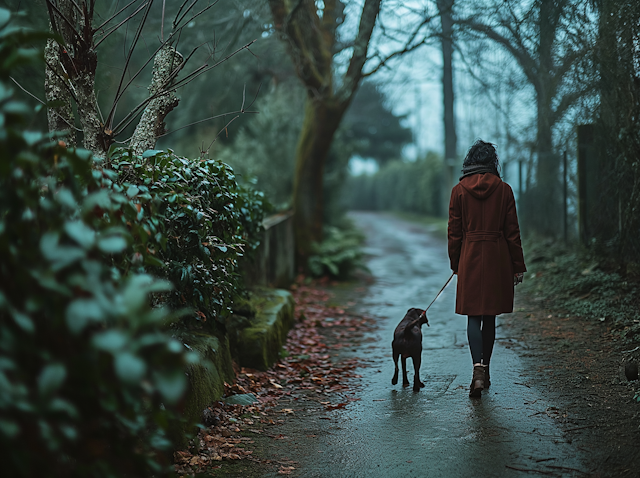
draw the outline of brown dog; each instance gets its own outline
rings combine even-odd
[[[425,313],[422,309],[412,308],[407,311],[405,316],[395,329],[392,344],[393,358],[395,366],[395,371],[392,381],[393,386],[398,383],[398,358],[402,356],[403,388],[410,385],[407,375],[406,364],[407,357],[412,357],[415,373],[414,378],[413,391],[418,392],[421,388],[425,386],[419,379],[419,371],[421,364],[422,342],[422,337],[421,326],[426,323],[429,327],[429,323]]]

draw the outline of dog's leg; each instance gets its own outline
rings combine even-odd
[[[410,385],[407,374],[407,370],[406,363],[407,357],[403,355],[401,361],[402,359],[402,366],[403,382],[402,386],[404,387],[408,387]]]
[[[393,359],[395,367],[394,375],[393,376],[392,381],[392,385],[396,385],[398,382],[398,376],[399,370],[398,365],[399,353],[394,347],[393,352]]]
[[[421,363],[421,355],[415,355],[411,358],[413,359],[414,371],[415,372],[414,376],[414,380],[413,391],[418,392],[421,388],[426,386],[420,381],[419,374]]]

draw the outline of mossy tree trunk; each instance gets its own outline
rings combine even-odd
[[[164,120],[169,113],[178,105],[179,101],[174,90],[168,90],[167,87],[175,82],[175,72],[183,66],[183,57],[176,49],[169,45],[165,45],[156,55],[154,59],[154,65],[151,83],[149,87],[149,95],[155,98],[148,103],[134,132],[130,145],[135,154],[140,154],[149,149],[153,149],[158,138],[166,132]]]
[[[302,265],[311,252],[312,243],[322,241],[323,229],[323,183],[325,163],[336,131],[346,109],[346,105],[320,101],[310,97],[306,100],[304,121],[296,153],[296,171],[294,181],[293,199],[296,246],[296,253],[299,263]]]
[[[65,82],[65,76],[69,76],[62,65],[63,57],[66,53],[65,48],[53,39],[48,39],[44,50],[45,66],[45,96],[47,103],[53,104],[47,110],[49,132],[58,132],[69,131],[68,135],[59,135],[59,139],[63,140],[67,145],[72,147],[76,145],[74,117],[72,106],[72,95]],[[60,0],[57,7],[75,23],[75,11],[72,6],[70,0]],[[60,34],[67,41],[71,38],[72,31],[69,25],[63,22],[60,26]]]
[[[323,224],[323,187],[325,163],[335,134],[364,74],[363,70],[372,33],[379,13],[381,0],[365,0],[361,10],[359,25],[347,71],[336,82],[334,56],[337,52],[337,28],[344,20],[344,4],[338,0],[325,0],[321,9],[314,0],[269,0],[275,27],[286,42],[298,76],[308,90],[304,121],[297,148],[293,198],[297,261],[298,267],[306,269],[313,242],[322,242]]]

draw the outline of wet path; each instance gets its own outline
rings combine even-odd
[[[429,232],[426,227],[406,222],[392,216],[369,213],[357,213],[352,216],[367,235],[368,265],[376,280],[358,298],[358,309],[379,319],[380,328],[375,332],[375,341],[362,343],[356,354],[371,364],[361,371],[363,386],[358,395],[362,400],[352,403],[329,422],[309,415],[293,421],[300,437],[287,445],[288,456],[298,462],[298,477],[491,477],[536,475],[557,476],[584,476],[575,470],[584,470],[583,453],[566,440],[553,418],[555,407],[540,396],[533,382],[529,382],[522,363],[498,328],[496,348],[492,360],[492,385],[479,401],[467,398],[471,373],[471,361],[467,346],[465,317],[454,315],[455,279],[429,311],[430,327],[423,326],[424,333],[421,377],[426,386],[419,394],[390,383],[393,371],[390,344],[394,328],[409,307],[426,307],[450,274],[445,241]],[[409,367],[409,377],[412,382],[413,368]]]

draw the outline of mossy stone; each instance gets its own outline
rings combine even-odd
[[[280,358],[282,349],[289,331],[294,323],[294,301],[291,293],[285,290],[261,288],[253,290],[251,294],[252,302],[255,306],[257,311],[249,326],[238,331],[237,346],[238,361],[241,366],[262,370],[266,370]]]
[[[185,446],[187,441],[186,435],[194,433],[193,424],[201,422],[203,410],[223,396],[224,392],[224,382],[233,383],[235,377],[232,365],[228,337],[220,338],[212,335],[201,333],[189,333],[181,337],[182,341],[201,358],[202,364],[188,365],[186,371],[188,379],[188,391],[184,400],[183,415],[188,429],[171,431],[180,446]]]

